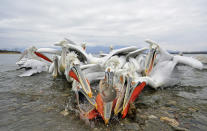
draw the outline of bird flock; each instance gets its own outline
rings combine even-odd
[[[136,99],[144,87],[151,87],[155,89],[165,86],[169,83],[170,77],[175,67],[180,64],[190,66],[194,68],[202,70],[203,68],[203,64],[195,58],[178,55],[173,55],[169,53],[161,47],[156,42],[149,40],[145,41],[150,45],[145,48],[139,48],[132,46],[114,50],[112,46],[110,49],[111,51],[107,54],[102,53],[94,55],[86,53],[86,44],[79,45],[68,39],[64,39],[64,40],[55,44],[55,46],[58,46],[62,49],[50,48],[41,48],[37,49],[35,46],[26,49],[16,63],[21,68],[26,69],[24,73],[18,76],[23,77],[28,76],[45,71],[51,73],[54,80],[58,77],[64,77],[71,85],[76,97],[77,106],[81,115],[88,119],[93,119],[100,117],[104,120],[105,124],[109,123],[111,117],[115,115],[121,116],[122,118],[126,117],[130,106]],[[44,54],[52,54],[52,60]]]

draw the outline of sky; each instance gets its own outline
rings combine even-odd
[[[68,38],[78,43],[86,42],[88,46],[101,45],[105,46],[116,45],[134,45],[138,47],[145,47],[149,45],[145,43],[145,39],[149,39],[153,40],[166,49],[186,51],[190,51],[207,50],[207,0],[61,0],[1,0],[0,5],[0,48],[25,48],[33,45],[37,47],[48,47],[61,40]]]

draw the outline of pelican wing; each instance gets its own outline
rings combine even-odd
[[[94,72],[86,74],[86,77],[89,81],[91,83],[94,81],[100,80],[104,79],[105,75],[105,72]]]
[[[26,71],[25,72],[18,76],[21,76],[19,77],[31,76],[36,73],[37,73],[39,72],[35,69],[31,69]]]
[[[91,70],[92,73],[94,70],[94,72],[98,71],[102,71],[103,70],[99,64],[85,64],[87,65],[82,65],[79,67],[83,70]]]
[[[43,53],[56,54],[60,55],[61,53],[61,51],[57,49],[51,48],[39,48],[39,50],[38,48],[36,52]]]
[[[80,67],[83,71],[83,72],[88,80],[91,82],[94,81],[104,79],[105,73],[103,68],[98,64],[86,64],[88,65],[84,65]]]
[[[82,47],[76,45],[70,44],[66,44],[65,47],[66,47],[70,50],[72,50],[76,52],[81,55],[85,62],[86,61],[90,63],[90,59],[87,54],[82,48]]]
[[[134,57],[133,58],[147,50],[149,48],[140,48],[142,49],[138,49],[129,53],[126,57],[127,61],[130,57]]]
[[[131,47],[120,48],[122,49],[113,50],[109,55],[114,56],[115,55],[124,54],[128,54],[130,52],[137,50],[137,47],[133,46],[129,46]]]
[[[104,59],[103,63],[104,63],[113,56],[116,55],[118,55],[125,54],[125,55],[129,53],[130,52],[134,51],[138,48],[134,46],[130,46],[130,47],[121,48],[121,49],[114,50],[109,54],[107,56],[103,57]]]
[[[40,61],[33,59],[26,59],[28,60],[24,61],[20,67],[23,68],[31,68],[31,69],[27,71],[20,75],[19,76],[21,77],[26,76],[30,76],[36,73],[39,73],[43,71],[47,71],[48,69],[48,68],[47,64],[41,61]]]
[[[136,78],[136,80],[134,81],[139,82],[146,82],[146,85],[148,85],[153,88],[156,89],[162,85],[162,83],[159,83],[150,77],[146,76],[147,77],[142,77]]]
[[[198,60],[191,57],[181,56],[175,55],[177,56],[174,56],[173,60],[176,61],[179,65],[179,63],[182,64],[188,65],[194,68],[196,68],[202,70],[203,68],[203,64]]]

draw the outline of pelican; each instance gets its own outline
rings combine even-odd
[[[80,65],[74,65],[71,69],[69,73],[69,76],[73,78],[80,83],[80,84],[82,88],[85,92],[90,98],[92,97],[92,93],[89,82],[85,77],[82,72],[80,68]]]
[[[50,59],[41,53],[36,52],[37,50],[37,48],[33,46],[29,48],[24,51],[16,63],[20,68],[21,69],[23,68],[28,69],[30,70],[27,70],[27,71],[20,75],[19,76],[21,77],[26,76],[30,76],[36,73],[39,73],[43,71],[47,71],[48,69],[48,63],[45,61],[52,62]]]
[[[30,69],[21,75],[19,76],[29,76],[35,73],[49,70],[55,80],[59,76],[65,76],[68,82],[72,83],[72,89],[75,93],[78,107],[81,115],[89,119],[93,119],[100,115],[106,124],[108,124],[112,116],[115,115],[121,114],[123,119],[126,117],[131,103],[133,103],[146,85],[156,89],[163,86],[167,83],[170,76],[176,66],[182,64],[190,66],[194,68],[202,70],[203,66],[201,62],[193,58],[184,56],[170,54],[155,42],[150,40],[145,40],[149,44],[149,48],[139,48],[132,46],[119,49],[114,49],[111,45],[109,54],[102,54],[101,57],[97,57],[90,54],[86,53],[86,44],[84,43],[81,45],[74,42],[66,38],[58,43],[54,44],[61,47],[61,50],[50,48],[41,48],[31,47],[24,51],[17,63],[20,67]],[[54,55],[52,61],[41,53],[49,53]],[[52,62],[48,70],[49,62]]]
[[[137,78],[137,81],[145,81],[147,84],[156,89],[166,84],[167,81],[166,78],[169,78],[174,69],[176,65],[181,64],[187,65],[197,69],[203,70],[203,64],[199,61],[193,58],[184,56],[174,55],[169,54],[167,51],[160,47],[157,43],[150,40],[146,40],[146,42],[150,44],[150,50],[148,53],[145,65],[145,77],[141,77]],[[156,54],[160,57],[156,60]],[[157,62],[155,64],[155,60]]]

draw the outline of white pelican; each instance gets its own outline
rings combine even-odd
[[[146,77],[140,77],[135,80],[140,81],[144,81],[149,85],[155,89],[164,85],[167,83],[167,78],[168,80],[170,76],[174,69],[176,65],[181,64],[187,65],[192,67],[195,68],[202,70],[203,66],[203,64],[199,61],[193,58],[184,56],[174,55],[169,54],[169,53],[159,46],[158,45],[158,44],[152,41],[148,40],[145,41],[150,44],[150,51],[148,52],[148,56],[146,60],[145,67],[146,67],[145,69]],[[154,62],[156,58],[156,55],[160,55],[159,56],[157,60],[156,63]]]
[[[85,74],[84,76],[80,68],[80,65],[74,65],[71,69],[69,73],[69,76],[73,78],[80,83],[80,84],[82,88],[85,92],[91,99],[92,96],[92,91],[91,90],[89,81],[86,79]]]
[[[26,76],[30,76],[36,73],[39,73],[43,71],[47,71],[48,69],[48,63],[45,61],[52,62],[50,59],[41,53],[36,52],[37,50],[37,48],[33,46],[33,47],[26,49],[22,54],[19,59],[16,63],[20,68],[21,70],[21,68],[30,69],[23,73],[24,74],[18,75],[21,77]]]

